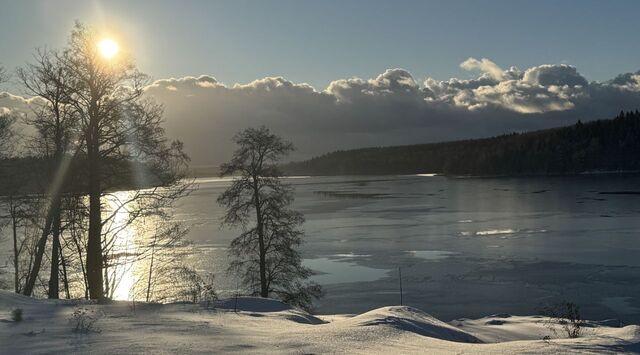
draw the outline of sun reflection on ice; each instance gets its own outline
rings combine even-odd
[[[129,214],[129,206],[122,204],[130,198],[130,191],[119,191],[111,194],[106,197],[109,211],[114,215],[107,229],[113,233],[107,233],[107,244],[112,238],[111,261],[113,264],[109,271],[109,281],[113,287],[113,291],[112,298],[118,300],[128,300],[133,298],[131,292],[136,283],[135,270],[136,263],[134,261],[136,250],[136,226],[131,223],[131,217]]]

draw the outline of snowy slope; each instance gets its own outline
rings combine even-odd
[[[617,328],[594,324],[585,337],[578,339],[553,339],[549,341],[539,340],[546,335],[552,335],[542,324],[543,318],[500,315],[474,320],[465,319],[444,323],[417,309],[402,306],[384,307],[359,315],[314,316],[274,300],[249,298],[223,300],[210,310],[200,305],[186,304],[155,305],[118,302],[107,305],[95,305],[87,302],[38,300],[0,291],[0,354],[80,353],[105,354],[127,353],[182,354],[239,352],[260,354],[271,353],[307,354],[312,353],[376,353],[485,354],[506,353],[551,354],[557,353],[594,354],[625,352],[640,352],[640,326]],[[74,311],[81,308],[100,317],[91,332],[85,333],[73,332],[76,321],[69,321]],[[10,321],[10,310],[17,307],[24,309],[24,320],[18,323]]]

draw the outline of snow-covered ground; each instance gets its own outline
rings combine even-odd
[[[165,305],[117,302],[107,305],[96,305],[78,301],[37,300],[0,290],[0,354],[77,353],[108,354],[137,353],[169,354],[216,353],[236,352],[265,354],[270,353],[316,354],[323,353],[385,353],[400,354],[421,353],[435,354],[464,353],[468,354],[525,353],[548,354],[629,353],[640,352],[640,326],[613,327],[598,323],[590,323],[584,337],[576,339],[558,339],[544,324],[545,319],[537,316],[496,315],[476,320],[461,319],[445,323],[419,310],[404,306],[383,307],[358,315],[314,316],[274,300],[250,298],[231,299],[218,302],[212,309],[192,304],[171,304]],[[74,331],[78,321],[73,320],[73,313],[80,311],[87,312],[81,319],[88,320],[87,316],[98,318],[89,331]],[[11,321],[11,309],[23,309],[23,320],[18,322]],[[551,336],[552,340],[541,340],[546,336]]]

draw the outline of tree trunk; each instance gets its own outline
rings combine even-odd
[[[51,205],[49,206],[45,220],[45,224],[43,228],[41,236],[37,244],[33,264],[31,268],[23,289],[22,294],[27,296],[31,296],[36,283],[41,266],[44,253],[48,237],[50,233],[54,215],[54,211],[59,208],[59,199],[56,206],[57,197],[52,197]]]
[[[62,267],[62,273],[63,277],[62,279],[67,299],[70,299],[70,291],[69,287],[68,276],[66,266],[66,262],[65,260],[62,246],[60,244],[60,260]]]
[[[76,249],[82,274],[83,279],[84,291],[84,295],[85,299],[89,299],[88,290],[88,285],[86,268],[85,263],[83,256],[83,252],[81,242],[77,228],[76,222],[78,218],[78,202],[74,200],[74,206],[71,212],[71,216],[73,222],[70,227],[71,237],[73,243]]]
[[[53,299],[59,299],[60,251],[61,216],[61,192],[58,191],[55,196],[56,200],[55,208],[53,214],[52,231],[52,241],[50,273],[48,294],[48,298]],[[56,103],[59,101],[55,101],[53,106],[56,120],[55,143],[55,152],[53,162],[53,166],[50,166],[49,171],[50,180],[51,184],[55,184],[56,170],[60,171],[62,168],[63,147],[59,105]],[[66,171],[61,172],[66,175]]]
[[[53,299],[59,299],[59,273],[60,260],[59,256],[60,248],[60,234],[61,222],[60,207],[59,205],[54,214],[52,226],[52,238],[51,261],[50,276],[49,281],[48,298]]]
[[[87,274],[84,260],[83,259],[83,253],[81,245],[78,239],[78,235],[74,225],[72,225],[72,240],[75,245],[81,267],[82,274],[83,278],[83,282],[85,290],[85,299],[89,298],[88,292],[89,286],[88,288]],[[73,213],[73,219],[77,218],[75,210]]]
[[[257,225],[256,228],[258,236],[259,248],[259,261],[261,290],[260,293],[261,297],[266,298],[269,296],[269,292],[267,283],[266,272],[266,254],[264,238],[264,227],[262,218],[261,203],[259,193],[258,179],[255,175],[253,178],[254,188],[254,198],[255,204]]]
[[[101,240],[102,223],[101,214],[101,203],[99,143],[97,140],[98,133],[97,124],[95,122],[90,130],[90,136],[87,140],[89,175],[89,225],[86,262],[87,279],[90,299],[101,300],[104,298],[103,285],[103,258]]]
[[[54,186],[50,195],[50,199],[41,236],[36,247],[36,253],[32,269],[30,270],[23,292],[24,295],[31,296],[41,267],[43,257],[46,247],[48,237],[53,231],[54,237],[51,259],[51,271],[49,283],[49,290],[48,294],[49,298],[58,298],[59,290],[58,282],[59,264],[58,252],[59,248],[59,239],[61,224],[61,196],[62,194],[60,186]],[[52,184],[55,179],[57,169],[60,169],[62,158],[62,145],[60,135],[56,134],[56,152],[53,160],[54,164],[49,166],[49,179]],[[63,176],[66,175],[66,171],[62,171]]]
[[[259,250],[260,264],[260,270],[261,292],[261,297],[266,298],[269,296],[267,281],[266,276],[266,256],[264,239],[262,231],[262,227],[261,222],[258,235],[260,252]]]
[[[151,254],[151,258],[150,262],[148,278],[147,287],[146,298],[146,302],[150,302],[150,293],[152,281],[153,267],[154,265],[155,247],[157,240],[157,234],[155,234],[154,237]]]
[[[89,197],[90,202],[89,211],[89,232],[88,236],[86,261],[87,279],[90,299],[102,299],[104,295],[103,292],[103,279],[102,272],[103,260],[101,244],[101,219],[100,192],[93,187]],[[91,185],[96,185],[92,181]]]
[[[13,196],[10,196],[9,199],[11,220],[12,220],[13,241],[14,257],[13,264],[14,262],[14,285],[15,293],[20,293],[19,276],[19,253],[17,239],[17,226],[16,207],[13,201]]]
[[[103,283],[104,287],[103,290],[103,294],[107,297],[112,297],[114,282],[115,284],[115,274],[113,280],[110,280],[108,270],[107,264],[103,265]]]

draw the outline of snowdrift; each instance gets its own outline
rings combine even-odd
[[[240,297],[236,298],[224,299],[215,303],[215,308],[223,310],[238,312],[256,317],[260,317],[271,314],[275,314],[275,316],[299,323],[308,324],[322,324],[324,321],[308,313],[291,306],[278,300],[265,298],[251,297]]]
[[[345,320],[343,322],[352,326],[384,326],[391,327],[399,331],[412,332],[420,335],[443,340],[459,342],[476,343],[482,342],[474,336],[439,320],[420,310],[411,307],[403,306],[392,306],[379,308]]]
[[[247,297],[222,300],[216,303],[213,308],[195,304],[149,304],[120,301],[102,305],[80,300],[39,300],[0,290],[0,354],[38,354],[81,353],[102,354],[155,353],[171,354],[226,353],[279,354],[322,353],[386,354],[391,353],[414,354],[493,354],[498,353],[521,354],[595,354],[640,353],[640,327],[635,325],[623,327],[608,326],[613,322],[592,322],[580,339],[562,339],[561,332],[554,337],[544,325],[545,318],[537,316],[496,315],[478,319],[461,319],[445,323],[420,310],[404,306],[383,307],[358,315],[329,315],[315,316],[275,300]],[[75,332],[73,315],[79,308],[98,318],[94,327],[86,332]],[[11,321],[10,311],[16,308],[23,309],[24,319],[20,322]],[[553,338],[543,340],[546,335]]]

